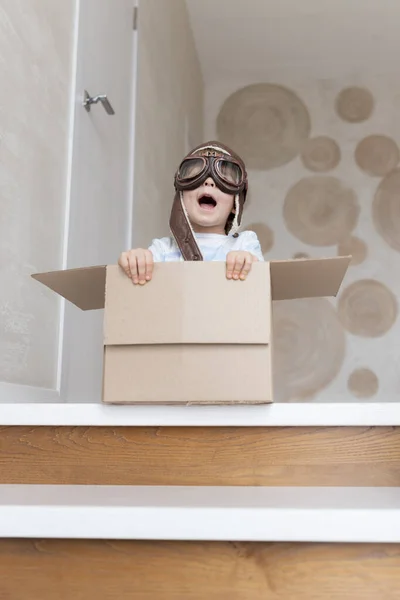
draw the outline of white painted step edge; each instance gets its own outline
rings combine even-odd
[[[400,488],[288,487],[170,487],[96,486],[0,485],[0,538],[59,538],[84,539],[251,541],[400,543]]]
[[[184,407],[176,406],[106,406],[101,404],[77,403],[0,403],[0,426],[161,426],[271,426],[400,426],[400,402],[374,403],[309,403],[275,404],[263,406],[195,406]]]

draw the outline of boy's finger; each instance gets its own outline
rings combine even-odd
[[[136,255],[135,251],[131,251],[127,253],[127,257],[129,268],[129,275],[133,282],[134,283],[138,283],[138,273]]]
[[[118,263],[120,267],[124,270],[128,277],[131,277],[131,273],[129,264],[128,255],[127,253],[122,253],[119,258]]]
[[[129,264],[130,275],[132,280],[134,284],[138,284],[138,271],[137,260],[136,255],[132,253],[128,256]]]
[[[154,266],[154,262],[153,255],[151,251],[147,251],[146,254],[146,273],[145,275],[146,281],[150,281],[152,278]]]
[[[232,279],[235,263],[235,259],[234,255],[228,253],[226,262],[227,270],[226,274],[228,279]]]
[[[139,284],[142,285],[146,282],[146,256],[144,252],[143,253],[139,253],[137,256],[137,260],[138,274]]]
[[[233,277],[236,281],[239,277],[245,262],[245,257],[242,255],[237,255],[235,261],[235,266],[233,272]]]
[[[250,256],[246,256],[244,264],[240,274],[240,278],[241,280],[245,280],[250,271],[252,266],[252,261],[253,263],[251,256],[249,255]]]

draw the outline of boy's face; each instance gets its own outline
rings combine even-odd
[[[206,181],[200,186],[193,190],[185,190],[183,193],[183,201],[188,214],[189,219],[193,228],[196,233],[210,233],[225,234],[225,226],[229,216],[234,210],[234,196],[223,192],[218,188],[212,178],[208,177]]]

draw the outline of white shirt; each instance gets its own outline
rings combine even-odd
[[[226,261],[227,254],[232,251],[247,251],[257,257],[259,261],[264,261],[264,259],[259,241],[256,234],[251,231],[243,231],[236,237],[217,234],[195,234],[196,241],[202,254],[204,261]],[[158,239],[154,239],[149,249],[153,253],[154,262],[163,262],[182,261],[183,257],[174,239],[169,237]]]

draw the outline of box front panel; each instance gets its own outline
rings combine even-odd
[[[109,346],[105,347],[103,402],[111,404],[259,404],[272,402],[272,389],[270,373],[270,349],[267,345],[150,345],[148,346]]]
[[[104,345],[193,344],[268,344],[270,340],[270,288],[269,265],[265,263],[255,263],[247,281],[227,281],[225,263],[156,263],[153,280],[145,286],[134,286],[120,268],[107,267],[107,276],[104,331]]]

